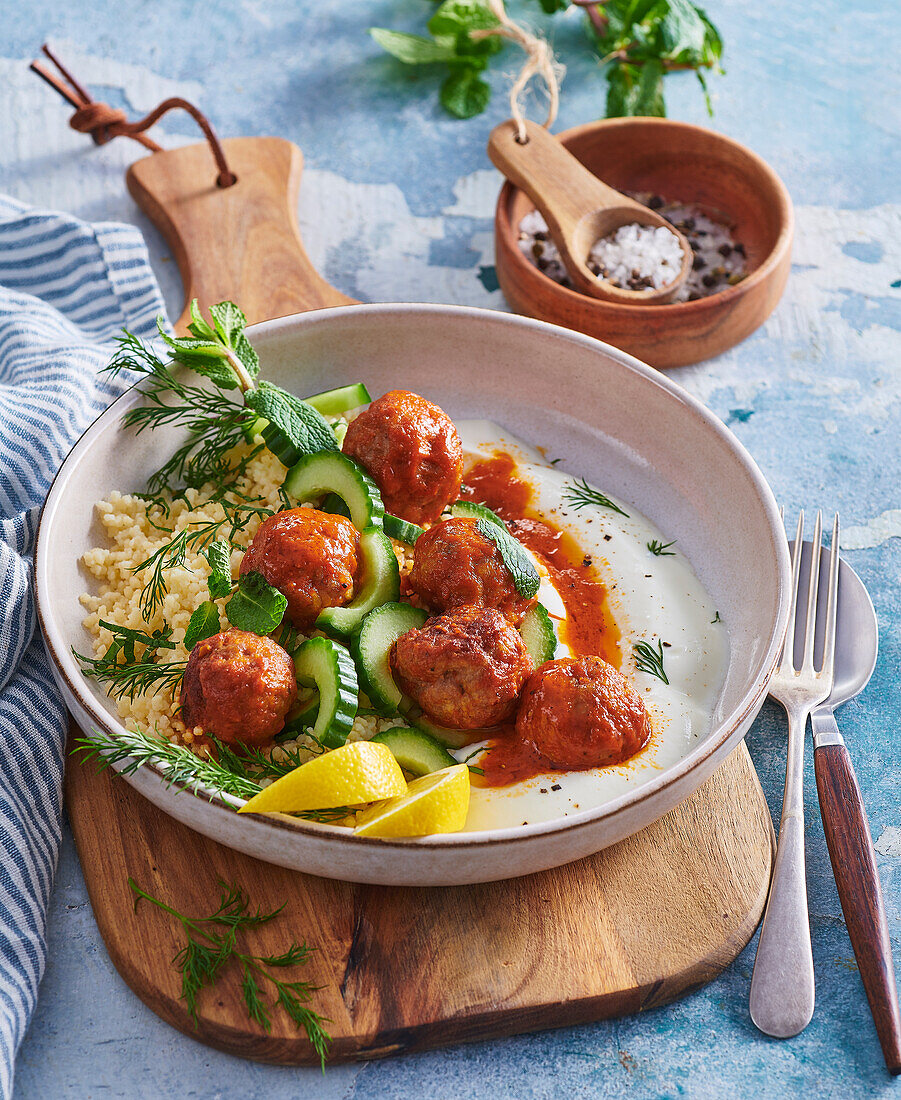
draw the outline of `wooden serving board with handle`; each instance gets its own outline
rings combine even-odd
[[[769,883],[773,844],[770,813],[743,743],[696,793],[647,829],[592,857],[526,878],[476,886],[414,889],[355,885],[320,879],[266,864],[217,844],[169,818],[118,777],[70,759],[65,783],[68,811],[97,922],[117,970],[134,991],[156,1014],[186,1034],[230,1053],[280,1064],[314,1064],[317,1058],[306,1040],[282,1014],[274,1011],[270,1034],[248,1020],[236,971],[226,971],[218,984],[201,995],[196,1030],[180,997],[180,979],[171,962],[182,943],[180,925],[146,902],[135,912],[127,878],[186,914],[205,915],[217,906],[220,880],[240,884],[262,909],[287,903],[282,916],[248,934],[254,954],[278,954],[296,937],[318,948],[302,975],[320,987],[312,1006],[330,1020],[331,1060],[365,1058],[601,1019],[660,1005],[713,979],[747,944],[761,916]],[[206,145],[158,153],[134,164],[127,179],[132,194],[164,232],[179,262],[187,293],[206,304],[228,297],[240,303],[252,321],[330,305],[353,304],[316,274],[302,247],[294,212],[302,162],[298,148],[279,139],[235,139],[224,144],[238,183],[226,190],[217,189]]]

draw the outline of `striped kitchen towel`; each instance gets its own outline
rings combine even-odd
[[[0,590],[0,1097],[11,1097],[15,1056],[33,1011],[46,956],[46,911],[61,838],[63,750],[66,720],[63,703],[53,683],[40,635],[36,633],[32,581],[32,552],[39,511],[56,470],[77,438],[128,384],[127,378],[97,375],[111,356],[116,335],[125,327],[145,338],[155,335],[155,318],[164,308],[142,238],[136,228],[108,223],[90,224],[62,214],[38,210],[0,196]]]

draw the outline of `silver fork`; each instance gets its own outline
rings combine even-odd
[[[822,666],[818,672],[814,664],[822,527],[820,512],[816,518],[806,596],[806,627],[798,671],[794,665],[796,634],[805,621],[799,618],[801,601],[799,590],[805,516],[801,512],[792,557],[792,597],[789,623],[780,663],[769,684],[769,695],[782,704],[788,717],[788,746],[786,779],[776,859],[751,982],[750,1015],[757,1027],[768,1035],[783,1038],[800,1033],[809,1023],[814,1011],[815,990],[806,887],[803,797],[804,742],[807,720],[813,708],[831,695],[834,676],[839,539],[839,517],[835,515],[828,582]]]

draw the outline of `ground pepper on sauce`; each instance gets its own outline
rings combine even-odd
[[[574,538],[532,507],[533,490],[529,482],[519,476],[516,461],[509,453],[498,450],[491,457],[480,459],[465,469],[462,496],[489,507],[505,520],[510,530],[545,566],[566,608],[566,621],[557,625],[561,639],[575,655],[596,654],[618,669],[621,664],[620,635],[609,606],[606,588],[596,573],[593,563],[578,546]],[[493,731],[491,749],[478,760],[484,776],[472,775],[474,785],[489,787],[505,786],[551,770],[532,745],[518,737],[511,722]]]

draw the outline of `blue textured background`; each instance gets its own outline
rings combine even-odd
[[[901,815],[895,743],[899,702],[901,530],[901,354],[901,208],[898,204],[901,23],[893,0],[870,0],[854,9],[838,0],[787,0],[766,9],[738,0],[713,0],[709,8],[726,39],[728,77],[715,81],[716,128],[750,145],[778,170],[797,204],[799,233],[789,291],[770,323],[733,353],[674,375],[727,421],[754,455],[792,517],[799,507],[839,509],[848,528],[848,557],[871,591],[881,623],[881,654],[873,683],[839,716],[858,767],[877,847],[896,956],[901,957]],[[460,124],[438,112],[433,75],[415,79],[380,52],[364,33],[370,23],[418,31],[430,7],[424,0],[377,0],[364,6],[326,1],[220,0],[216,3],[35,0],[5,11],[0,81],[9,109],[0,116],[0,187],[22,199],[143,226],[170,309],[180,301],[178,277],[164,244],[126,196],[121,171],[141,150],[125,141],[99,149],[67,129],[63,104],[26,69],[46,38],[101,98],[141,114],[167,94],[198,99],[224,136],[273,132],[298,142],[307,157],[300,218],[314,260],[333,284],[362,299],[455,301],[504,307],[490,280],[490,226],[496,186],[483,147],[490,128],[506,114],[501,94],[483,118]],[[636,1018],[328,1070],[326,1074],[256,1065],[210,1051],[166,1027],[133,996],[114,972],[94,924],[70,835],[66,836],[50,916],[51,955],[36,1016],[19,1057],[17,1095],[29,1098],[111,1096],[398,1098],[694,1097],[901,1096],[885,1073],[834,887],[809,770],[807,803],[809,886],[817,988],[817,1015],[803,1035],[784,1043],[763,1038],[748,1020],[747,997],[756,939],[721,978],[682,1002]],[[569,64],[558,128],[578,124],[603,112],[604,89],[574,13],[555,23],[555,42]],[[784,724],[780,711],[767,704],[748,741],[774,814],[778,818],[784,769]],[[703,104],[692,77],[666,81],[671,116],[705,124]],[[166,146],[197,140],[186,119],[171,116],[157,130]]]

